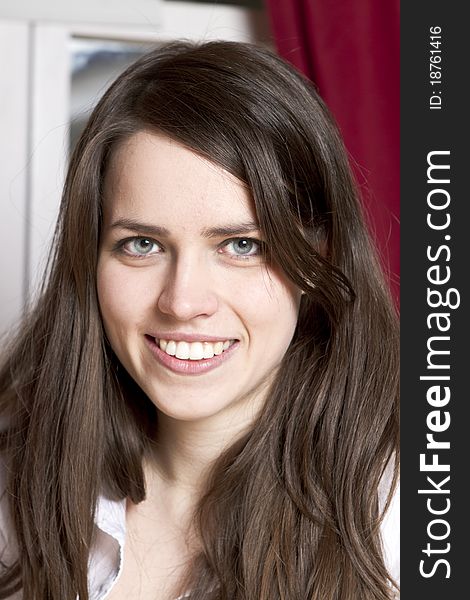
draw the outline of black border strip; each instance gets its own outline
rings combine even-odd
[[[470,270],[468,266],[470,230],[466,216],[470,202],[467,179],[470,174],[469,125],[470,96],[465,90],[470,69],[467,41],[470,37],[470,24],[463,14],[465,3],[426,1],[401,4],[401,258],[402,422],[401,562],[402,600],[456,598],[468,597],[469,518],[470,500],[467,483],[470,479],[470,439],[469,396],[465,375],[470,369],[470,334],[468,306]]]

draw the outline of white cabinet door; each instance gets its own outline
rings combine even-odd
[[[26,270],[28,285],[26,293],[31,294],[41,280],[58,212],[67,161],[69,121],[70,63],[68,48],[69,30],[61,24],[46,23],[32,27],[31,46],[31,70],[32,92],[30,98],[31,120],[30,149],[30,182],[29,197],[28,248]]]
[[[23,306],[26,279],[25,266],[26,257],[25,234],[28,213],[27,206],[28,170],[27,164],[29,128],[28,107],[29,89],[28,66],[29,44],[29,28],[26,23],[11,21],[7,23],[0,21],[0,207],[0,334],[19,317]]]

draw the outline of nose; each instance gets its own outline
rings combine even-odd
[[[169,267],[168,275],[158,299],[157,308],[163,313],[179,321],[187,321],[200,316],[210,316],[218,310],[218,298],[211,279],[208,267],[200,257],[194,256],[180,256]]]

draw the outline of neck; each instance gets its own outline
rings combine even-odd
[[[158,434],[152,455],[148,456],[144,463],[147,501],[144,505],[150,510],[157,506],[166,516],[169,522],[178,523],[182,530],[191,532],[194,512],[199,500],[207,489],[207,483],[211,468],[221,453],[245,433],[254,420],[250,418],[243,422],[237,421],[237,425],[214,428],[205,420],[201,422],[178,421],[164,415],[159,415]],[[142,512],[143,506],[139,505]]]
[[[222,423],[212,418],[199,421],[179,421],[165,415],[159,415],[158,433],[152,465],[159,478],[169,487],[190,490],[199,494],[204,490],[209,472],[214,463],[220,455],[248,430],[254,419],[254,415],[246,415],[244,419]]]
[[[253,425],[263,406],[271,381],[264,382],[247,396],[228,406],[220,412],[200,419],[190,420],[180,420],[159,412],[158,424],[153,451],[144,464],[146,476],[147,495],[148,501],[166,502],[167,506],[179,507],[187,514],[191,513],[201,497],[208,489],[207,483],[212,467],[221,454],[245,434]]]

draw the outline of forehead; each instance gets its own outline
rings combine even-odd
[[[245,185],[224,169],[192,151],[165,135],[143,131],[135,134],[119,146],[111,160],[105,178],[104,210],[105,220],[124,218],[144,219],[183,229],[192,229],[215,222],[256,221],[256,215],[250,193]]]

